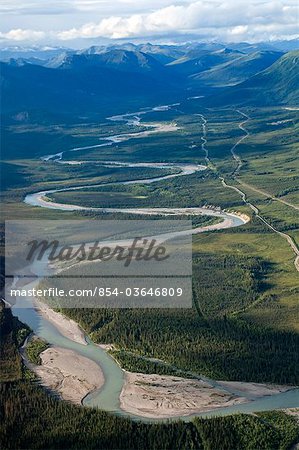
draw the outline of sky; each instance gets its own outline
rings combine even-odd
[[[2,18],[0,29],[0,45],[59,45],[69,47],[92,43],[115,42],[119,40],[135,42],[149,41],[172,42],[198,38],[202,41],[238,42],[243,41],[254,42],[284,39],[293,39],[299,37],[299,0],[274,0],[270,1],[256,0],[51,0],[0,0],[0,13]]]

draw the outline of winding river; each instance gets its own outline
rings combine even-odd
[[[223,219],[221,224],[204,228],[200,227],[193,229],[193,233],[216,229],[228,228],[243,225],[247,220],[236,214],[228,213],[217,209],[196,207],[190,208],[115,208],[87,207],[76,205],[60,203],[53,201],[49,196],[58,192],[62,192],[83,190],[87,188],[104,187],[113,185],[149,184],[160,181],[183,176],[187,176],[200,171],[206,170],[206,166],[192,163],[164,163],[150,162],[136,163],[117,161],[93,161],[92,164],[98,164],[105,167],[116,167],[120,168],[131,167],[162,169],[174,169],[175,173],[143,179],[135,179],[135,180],[77,186],[47,190],[26,195],[24,202],[32,206],[36,206],[63,211],[85,211],[83,210],[113,213],[114,212],[141,215],[153,215],[157,214],[165,216],[174,215],[202,215],[215,216]],[[168,133],[176,131],[179,129],[176,123],[165,124],[161,123],[151,123],[141,122],[141,117],[147,114],[155,112],[164,112],[179,104],[160,106],[138,112],[121,115],[113,116],[107,119],[113,122],[123,122],[128,126],[145,128],[145,131],[127,133],[119,134],[101,138],[102,142],[96,145],[72,148],[68,151],[44,156],[42,159],[45,162],[53,161],[61,164],[80,165],[89,161],[67,160],[63,159],[64,153],[70,153],[112,145],[134,139],[138,139],[150,136],[159,133]]]
[[[82,402],[87,406],[95,406],[107,411],[141,420],[152,421],[157,419],[146,419],[120,410],[119,397],[124,381],[124,373],[112,357],[104,350],[86,338],[87,345],[80,344],[62,335],[51,322],[46,319],[35,309],[33,300],[29,298],[19,297],[12,308],[13,314],[23,322],[29,325],[36,335],[44,339],[52,345],[70,349],[96,362],[101,368],[105,378],[105,382],[102,388],[87,395]],[[198,171],[205,170],[205,166],[193,164],[173,163],[130,163],[115,161],[102,161],[98,163],[105,166],[126,167],[150,167],[168,169],[176,169],[176,173],[147,179],[113,183],[109,183],[48,190],[26,195],[24,202],[33,206],[54,209],[63,211],[86,210],[95,210],[105,212],[116,212],[149,215],[157,214],[166,216],[175,214],[184,215],[208,215],[222,218],[222,222],[208,226],[194,228],[189,232],[196,233],[214,229],[220,229],[239,226],[245,223],[247,219],[237,214],[225,212],[211,208],[141,208],[137,209],[107,208],[91,208],[82,206],[59,203],[51,200],[48,196],[57,192],[70,191],[114,184],[134,184],[139,183],[146,184],[181,176],[187,176]],[[122,121],[135,127],[142,126],[146,130],[101,138],[103,142],[97,145],[72,149],[68,152],[72,152],[104,146],[148,136],[154,133],[172,132],[178,128],[176,124],[165,125],[158,123],[141,123],[141,116],[151,112],[164,112],[177,105],[161,106],[136,113],[115,116],[108,119],[112,121]],[[299,403],[299,389],[293,389],[286,392],[253,400],[247,403],[219,409],[195,415],[209,416],[239,412],[250,412],[283,408],[296,407]],[[71,161],[63,160],[64,151],[51,155],[47,155],[42,158],[44,162],[53,161],[63,164],[82,164],[83,161]],[[217,381],[201,377],[217,388]],[[44,276],[48,276],[49,270],[45,264],[44,271]],[[189,421],[195,414],[180,418]],[[30,289],[36,281],[32,281],[25,286]],[[232,393],[239,394],[236,390],[226,390]],[[33,265],[31,272],[35,273]]]

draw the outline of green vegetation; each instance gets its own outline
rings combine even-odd
[[[39,449],[43,450],[61,448],[84,450],[110,449],[135,450],[147,448],[155,450],[165,449],[182,450],[196,449],[201,450],[219,449],[232,450],[255,448],[274,450],[288,450],[298,437],[299,429],[296,419],[283,413],[263,413],[256,417],[241,415],[210,419],[196,419],[192,422],[175,421],[158,424],[148,424],[118,417],[96,409],[76,406],[58,400],[47,393],[35,383],[25,380],[26,376],[22,372],[20,357],[12,359],[11,355],[18,355],[17,347],[21,342],[16,339],[11,340],[12,335],[16,337],[23,326],[12,317],[10,310],[2,308],[0,318],[1,336],[9,350],[1,354],[1,361],[6,369],[10,367],[0,387],[0,445],[2,450],[31,449]],[[263,447],[254,447],[258,442],[259,433],[263,440]],[[17,372],[18,381],[8,381],[15,378]]]
[[[243,163],[237,177],[231,177],[236,165],[229,150],[237,138],[231,139],[233,129],[237,130],[235,120],[241,121],[241,115],[236,111],[222,111],[224,118],[221,126],[218,113],[210,112],[206,115],[208,122],[208,144],[209,154],[220,173],[224,175],[229,184],[233,184],[246,193],[249,200],[258,207],[263,217],[280,231],[288,232],[298,242],[299,217],[298,208],[298,194],[299,184],[296,174],[299,170],[298,161],[298,145],[295,140],[298,129],[298,112],[281,108],[254,108],[245,110],[251,118],[245,125],[250,134],[236,150]],[[249,225],[233,230],[228,230],[220,234],[195,236],[194,245],[196,251],[218,253],[218,248],[228,254],[237,252],[260,258],[266,263],[268,268],[265,277],[265,291],[261,291],[257,300],[242,316],[251,322],[277,329],[293,330],[298,331],[298,323],[294,318],[298,313],[298,275],[293,263],[295,256],[285,240],[272,232],[258,219],[254,219]],[[291,198],[282,196],[290,190]],[[277,200],[290,201],[288,205]],[[235,192],[225,189],[228,195]],[[226,132],[230,139],[223,138]],[[239,137],[244,133],[238,130]]]
[[[299,367],[296,356],[299,343],[298,335],[285,332],[273,332],[269,329],[253,325],[244,320],[226,317],[210,320],[205,319],[198,315],[197,309],[185,310],[117,310],[85,309],[71,309],[62,311],[80,323],[94,341],[100,343],[113,343],[118,348],[143,356],[160,359],[171,365],[183,371],[191,371],[198,375],[203,374],[218,379],[263,382],[286,384],[299,384]],[[132,370],[140,367],[140,361],[131,359],[130,364]]]
[[[200,437],[192,424],[179,423],[156,425],[148,425],[117,417],[101,411],[72,405],[51,398],[40,388],[32,385],[27,382],[20,382],[16,384],[6,383],[1,387],[1,446],[2,450],[29,449],[51,449],[62,448],[83,450],[92,449],[140,449],[149,448],[158,450],[163,449],[188,449],[196,444],[195,448],[202,449]]]
[[[113,356],[123,369],[128,371],[149,374],[170,375],[174,376],[178,376],[188,378],[194,378],[194,374],[182,371],[175,367],[169,365],[160,360],[156,360],[152,358],[148,358],[134,354],[134,353],[122,350],[115,350],[115,349],[108,352]]]
[[[290,384],[299,384],[299,367],[296,356],[299,339],[299,335],[292,331],[282,331],[286,324],[290,325],[292,320],[296,323],[290,302],[284,306],[289,315],[281,316],[278,294],[286,294],[287,284],[280,286],[281,278],[288,279],[289,272],[277,271],[277,286],[269,285],[277,269],[265,259],[245,255],[256,249],[252,244],[259,234],[236,231],[196,236],[194,245],[193,274],[194,308],[186,310],[142,310],[138,309],[126,310],[102,309],[61,309],[64,313],[79,323],[95,342],[115,345],[118,350],[125,350],[124,354],[118,354],[125,367],[133,371],[153,371],[153,363],[142,361],[137,357],[156,358],[184,372],[193,372],[198,375],[202,374],[218,379],[236,380]],[[57,288],[71,288],[72,280],[57,278],[54,283]],[[71,269],[72,276],[76,275],[80,281],[81,270],[79,265]],[[222,241],[227,244],[226,252],[220,255],[217,246]],[[292,287],[292,279],[289,279],[290,286],[289,295],[295,299],[296,293]],[[264,244],[263,253],[269,235],[265,233],[259,238]],[[98,283],[97,278],[90,280],[89,288],[93,289]],[[284,242],[276,235],[269,234],[283,246]],[[91,263],[89,271],[93,269],[97,272],[97,266]],[[265,308],[272,311],[263,316]],[[59,306],[58,297],[53,304]],[[158,366],[157,370],[170,370]],[[277,247],[277,253],[281,254],[281,248]],[[209,245],[208,252],[202,252]],[[47,287],[47,279],[42,286]],[[298,307],[294,303],[293,312]],[[279,319],[283,321],[280,327]]]
[[[80,191],[64,192],[59,192],[51,195],[51,198],[61,203],[66,202],[93,207],[101,206],[116,207],[153,207],[177,207],[179,204],[181,208],[210,205],[215,205],[230,208],[236,208],[240,203],[239,199],[237,195],[233,196],[226,192],[213,174],[203,172],[191,175],[187,177],[179,177],[168,181],[166,186],[164,181],[157,182],[149,185],[131,185],[127,186],[119,185],[110,186],[99,188],[88,188]]]
[[[253,416],[239,415],[209,419],[196,419],[191,423],[179,422],[156,424],[146,424],[117,417],[98,410],[71,405],[57,400],[49,396],[40,388],[27,382],[5,383],[0,388],[1,403],[0,412],[1,421],[0,428],[0,442],[2,450],[29,449],[45,449],[62,448],[83,450],[92,449],[105,449],[140,450],[144,449],[163,450],[171,449],[176,450],[188,450],[192,449],[203,450],[243,450],[251,449],[272,450],[288,450],[298,437],[299,429],[296,419],[283,413],[270,413]]]
[[[194,290],[201,313],[206,318],[212,320],[217,317],[221,317],[229,315],[234,316],[250,307],[256,301],[258,296],[267,288],[263,281],[266,275],[268,269],[267,265],[264,261],[257,258],[250,258],[245,256],[223,255],[207,254],[201,253],[194,256],[193,273]]]
[[[274,426],[278,432],[283,438],[280,444],[281,447],[285,446],[287,448],[295,443],[297,444],[299,439],[298,432],[298,421],[296,416],[287,416],[281,411],[272,411],[268,412],[263,412],[257,413],[258,417],[271,426]],[[293,410],[293,414],[296,413],[296,410]],[[296,422],[293,421],[294,417],[296,418]],[[292,410],[290,410],[291,415],[292,414]]]
[[[1,299],[0,304],[0,361],[1,365],[0,376],[0,381],[2,382],[10,380],[20,380],[23,374],[23,368],[20,353],[19,355],[18,349],[30,332],[29,328],[20,322],[19,322],[17,318],[12,316],[10,309],[5,307],[4,303]]]
[[[298,276],[293,263],[294,255],[285,240],[271,231],[253,216],[252,221],[245,226],[224,231],[196,235],[193,239],[194,258],[193,277],[196,311],[163,311],[158,314],[153,311],[139,311],[69,310],[65,312],[81,324],[96,342],[113,343],[127,354],[121,357],[126,367],[153,371],[153,365],[140,360],[138,356],[158,358],[180,370],[206,374],[218,378],[298,384],[298,368],[295,362],[298,325],[297,318]],[[54,199],[93,206],[197,206],[211,204],[248,213],[248,208],[243,205],[239,194],[223,187],[218,178],[220,174],[237,186],[239,181],[264,189],[269,185],[269,194],[279,197],[290,188],[292,195],[296,194],[298,180],[295,173],[297,151],[294,135],[298,125],[298,114],[294,111],[267,108],[247,111],[254,118],[246,125],[251,134],[237,149],[244,162],[237,179],[231,177],[236,165],[230,152],[231,147],[244,133],[237,128],[242,116],[235,110],[201,110],[207,119],[208,152],[215,169],[148,185],[113,186],[54,194]],[[160,148],[163,144],[163,160],[188,160],[202,163],[204,155],[200,147],[202,132],[202,119],[191,114],[193,106],[185,103],[186,114],[175,118],[181,128],[178,133],[120,143],[116,152],[125,160],[160,160]],[[243,187],[248,196],[280,230],[292,230],[295,238],[299,224],[298,214],[295,209],[271,199],[265,203],[265,196]],[[98,149],[84,150],[84,158],[97,159]],[[111,156],[112,148],[101,148],[101,158]],[[76,217],[104,217],[94,212],[85,213]],[[172,119],[176,111],[167,111],[167,118]],[[115,214],[104,216],[112,218],[129,217]],[[187,142],[198,146],[186,150]],[[200,223],[205,223],[206,218],[199,218]],[[46,216],[51,211],[42,211]],[[135,355],[129,357],[127,351]]]
[[[39,338],[35,337],[34,338],[30,340],[26,347],[26,353],[29,361],[33,363],[34,364],[39,365],[41,364],[41,360],[40,355],[42,352],[48,348],[48,344],[43,340]]]
[[[105,122],[98,127],[95,117],[87,119],[83,123],[51,124],[45,122],[37,125],[13,122],[6,124],[7,146],[12,149],[9,157],[3,162],[5,169],[3,202],[6,218],[44,219],[131,218],[120,214],[101,215],[95,212],[61,212],[26,206],[21,202],[27,193],[51,188],[129,180],[163,174],[160,170],[141,168],[105,168],[97,164],[98,160],[205,162],[205,153],[202,149],[202,118],[193,114],[203,114],[207,120],[207,148],[211,163],[205,172],[163,181],[148,185],[113,186],[53,194],[56,200],[95,206],[119,206],[124,207],[167,206],[174,207],[214,205],[251,214],[238,193],[224,188],[218,178],[223,175],[227,182],[243,190],[265,218],[278,229],[289,233],[299,243],[298,194],[299,190],[297,133],[298,129],[298,112],[279,108],[247,108],[245,112],[252,118],[246,125],[251,135],[237,148],[243,162],[237,177],[233,175],[237,165],[229,150],[244,133],[238,127],[242,116],[235,110],[205,109],[194,102],[185,101],[180,106],[180,112],[175,110],[147,115],[147,121],[176,121],[179,131],[119,143],[115,146],[90,149],[65,154],[66,159],[81,159],[87,162],[79,166],[41,162],[37,157],[76,147],[97,144],[101,136],[124,133],[131,129],[124,124]],[[293,265],[294,255],[286,241],[253,216],[251,222],[244,227],[196,235],[193,239],[194,261],[194,308],[187,310],[113,310],[72,309],[63,311],[82,325],[95,342],[113,344],[117,347],[113,354],[127,370],[165,374],[200,373],[219,379],[294,384],[299,384],[298,345],[298,273]],[[1,317],[2,338],[1,343],[2,381],[2,448],[116,448],[165,448],[226,450],[251,449],[288,449],[295,440],[298,432],[294,418],[279,412],[196,420],[188,424],[178,422],[160,425],[147,425],[133,422],[98,411],[65,404],[50,397],[41,389],[24,380],[25,374],[17,348],[29,331],[11,317],[9,310],[3,310]],[[31,350],[36,362],[42,344],[35,345]],[[208,224],[210,218],[196,218],[198,224]]]
[[[287,449],[298,440],[298,425],[293,417],[288,416],[281,412],[270,412],[268,413],[260,413],[255,416],[238,415],[234,416],[213,418],[208,420],[199,419],[195,419],[194,423],[202,439],[203,448],[209,450],[225,450],[229,449],[242,450],[262,450]]]
[[[236,85],[229,89],[223,90],[223,92],[216,96],[211,98],[207,103],[214,106],[219,105],[241,104],[259,106],[284,104],[289,105],[298,104],[299,95],[298,80],[298,67],[299,49],[285,54],[269,67],[265,70],[255,75],[242,83]]]
[[[247,79],[258,72],[260,72],[273,63],[280,57],[282,56],[282,53],[274,51],[270,52],[257,51],[255,52],[243,55],[239,53],[235,59],[230,59],[210,69],[198,74],[193,77],[197,82],[202,82],[206,85],[211,86],[217,86],[221,87],[226,86],[231,86],[241,82]]]

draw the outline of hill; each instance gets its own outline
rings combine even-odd
[[[162,64],[149,55],[138,51],[131,51],[120,49],[115,49],[113,50],[105,51],[101,53],[88,53],[65,55],[65,56],[56,67],[67,69],[83,70],[87,67],[100,67],[117,70],[124,72],[154,72],[159,72],[165,70]]]
[[[211,97],[206,100],[206,105],[213,106],[223,106],[232,104],[243,105],[252,105],[259,106],[276,105],[278,104],[296,106],[299,102],[299,49],[291,52],[286,53],[273,64],[265,70],[257,74],[245,81],[235,86],[227,88],[218,93],[217,96]]]
[[[271,65],[283,55],[283,52],[269,51],[260,51],[243,55],[237,58],[216,66],[199,74],[194,75],[191,77],[193,81],[201,82],[208,86],[225,86],[234,85],[242,82],[264,70]]]
[[[173,93],[173,87],[169,79],[162,76],[159,70],[149,70],[148,67],[138,70],[134,73],[117,70],[106,65],[96,64],[84,55],[67,56],[58,68],[50,68],[26,63],[20,65],[5,63],[0,63],[2,100],[2,113],[12,113],[37,109],[50,112],[69,112],[73,114],[103,110],[108,111],[113,109],[113,105],[127,109],[129,104],[138,100],[140,104],[159,101],[166,98],[169,92]]]
[[[210,52],[206,50],[198,49],[191,50],[182,57],[168,64],[168,67],[172,68],[175,72],[188,76],[194,75],[210,69],[218,65],[228,61],[232,61],[239,57],[242,54],[238,51],[234,51],[226,48]]]

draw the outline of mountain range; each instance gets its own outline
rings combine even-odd
[[[284,53],[265,44],[247,44],[243,43],[229,47],[215,43],[206,44],[162,45],[144,44],[136,45],[128,43],[118,46],[93,46],[87,49],[78,51],[65,49],[60,52],[56,49],[51,51],[48,60],[35,56],[32,50],[20,58],[20,49],[16,53],[16,58],[2,58],[1,69],[2,113],[10,114],[25,110],[48,110],[52,112],[56,110],[78,113],[88,112],[107,108],[107,105],[118,105],[138,101],[145,104],[149,102],[160,102],[192,96],[204,96],[201,103],[208,106],[238,104],[260,105],[283,104],[297,105],[299,101],[299,72],[298,68],[299,50]]]

